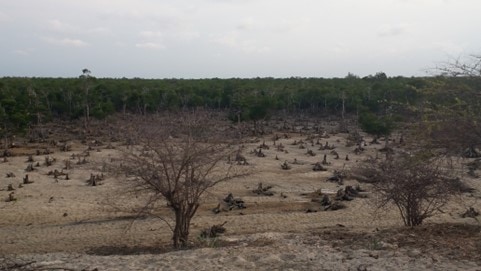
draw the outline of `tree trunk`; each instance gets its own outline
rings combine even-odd
[[[345,118],[345,93],[343,90],[342,95],[342,110],[341,114],[342,120],[343,122]]]
[[[9,145],[8,143],[8,139],[7,126],[6,121],[3,126],[4,132],[3,142],[4,146],[4,150],[8,150]]]
[[[191,220],[195,213],[198,205],[184,206],[181,203],[180,206],[174,209],[175,215],[175,225],[173,233],[173,247],[177,249],[186,247],[188,243],[190,224]]]

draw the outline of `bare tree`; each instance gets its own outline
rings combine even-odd
[[[154,211],[158,202],[165,200],[175,216],[175,225],[171,226],[167,219],[162,218],[169,226],[173,233],[172,240],[174,248],[185,247],[188,243],[190,224],[193,217],[200,206],[202,197],[208,190],[219,183],[242,175],[226,163],[229,155],[233,154],[233,148],[228,144],[219,140],[211,132],[216,126],[209,122],[209,117],[199,113],[173,117],[151,117],[137,120],[130,130],[125,130],[135,143],[136,147],[132,147],[125,151],[121,162],[120,171],[128,176],[129,183],[139,192],[144,192],[150,195],[143,209],[144,213]]]
[[[465,57],[461,57],[455,58],[449,61],[442,63],[435,68],[436,72],[439,72],[444,75],[450,76],[477,77],[481,76],[481,54],[472,54]]]
[[[84,93],[84,126],[88,134],[89,132],[90,134],[90,108],[89,93],[91,86],[91,82],[90,84],[91,78],[91,71],[85,68],[83,69],[82,70],[82,75],[79,77],[82,78],[82,86]]]
[[[405,225],[411,227],[421,225],[425,219],[434,215],[441,210],[453,196],[460,193],[462,185],[460,180],[452,177],[446,163],[439,159],[430,157],[425,154],[421,154],[414,155],[405,155],[394,157],[392,159],[381,161],[373,159],[368,161],[361,166],[360,171],[364,178],[370,181],[373,185],[374,192],[376,196],[376,207],[379,209],[385,208],[393,204],[399,211]]]

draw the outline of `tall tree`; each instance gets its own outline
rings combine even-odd
[[[82,69],[82,74],[80,77],[82,80],[82,87],[84,94],[83,100],[84,106],[84,128],[86,129],[87,133],[90,133],[90,106],[89,93],[91,86],[91,72],[90,70],[85,68],[86,69]]]

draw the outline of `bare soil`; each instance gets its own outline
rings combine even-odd
[[[278,133],[282,137],[274,143],[273,134],[245,139],[243,153],[249,164],[243,167],[253,172],[250,176],[220,184],[207,194],[201,207],[193,221],[191,237],[193,247],[210,249],[210,257],[228,258],[226,254],[216,251],[216,247],[242,256],[261,251],[266,255],[275,255],[284,248],[296,250],[290,254],[301,257],[303,247],[308,250],[313,246],[323,247],[324,252],[332,250],[334,261],[340,252],[347,260],[354,251],[366,250],[371,252],[390,251],[395,253],[388,257],[423,257],[436,254],[439,261],[457,267],[471,268],[471,262],[481,264],[479,253],[481,246],[480,224],[477,218],[462,218],[461,214],[469,207],[481,210],[480,192],[481,182],[477,179],[462,176],[475,191],[456,199],[437,216],[427,220],[424,226],[412,229],[402,227],[402,220],[394,208],[380,212],[374,209],[369,185],[347,177],[342,185],[326,181],[335,170],[347,172],[368,156],[382,155],[379,151],[383,144],[366,145],[364,153],[354,154],[354,146],[347,146],[348,134],[337,134],[327,129],[327,135],[314,135],[312,143],[305,133]],[[63,264],[76,261],[59,255],[83,255],[84,263],[76,263],[75,268],[107,263],[88,257],[107,255],[170,254],[170,232],[168,227],[156,217],[137,217],[131,210],[143,204],[143,198],[125,192],[125,187],[120,179],[103,170],[103,165],[115,159],[118,154],[116,149],[107,148],[110,142],[103,140],[84,142],[74,138],[65,141],[72,147],[69,151],[62,151],[51,143],[18,143],[16,148],[10,149],[13,155],[0,164],[0,255],[14,255],[20,259],[32,257],[39,261],[43,255],[57,255]],[[313,193],[320,191],[331,196],[347,185],[360,185],[365,191],[365,197],[342,202],[347,208],[335,211],[324,211],[318,202],[312,202]],[[214,214],[211,210],[229,194],[243,200],[247,208],[227,210]],[[198,237],[202,229],[227,221],[227,231],[220,239],[204,240]],[[253,191],[260,184],[272,186],[273,196],[256,195]],[[105,174],[105,179],[97,186],[86,185],[91,174]],[[327,171],[312,171],[313,165],[323,159],[327,155]],[[262,150],[266,157],[257,157],[252,151],[264,142],[270,148]],[[26,172],[28,154],[33,156],[35,166],[33,172]],[[260,260],[245,258],[247,262],[253,262],[260,270],[269,267]],[[47,173],[55,170],[69,174],[70,181],[62,175],[56,179]],[[167,206],[160,206],[158,216],[169,217],[170,211]],[[339,160],[328,150],[318,150],[327,143],[339,154]],[[47,156],[56,159],[52,166],[43,165]],[[182,265],[171,257],[173,269],[182,269]],[[290,269],[321,270],[315,267],[303,269],[302,262]],[[198,255],[186,252],[191,257],[201,257],[206,250],[200,249]],[[43,151],[48,148],[54,153],[37,155],[37,150]],[[280,169],[285,160],[292,167],[288,170]],[[33,183],[23,184],[23,178],[27,174]],[[71,161],[72,169],[64,169],[66,160]],[[281,268],[291,260],[285,258],[277,268]],[[277,151],[278,144],[283,144],[285,151]],[[79,157],[85,157],[87,163],[78,163]],[[349,268],[362,265],[362,261],[353,263]],[[396,149],[403,148],[392,141],[391,146]],[[6,202],[12,192],[16,200]],[[290,247],[290,240],[301,240]],[[9,183],[14,187],[14,191],[7,191]],[[143,269],[144,265],[140,264],[131,268]],[[246,263],[237,269],[250,268]],[[311,149],[315,156],[306,154]],[[16,177],[5,177],[12,172]],[[471,161],[465,158],[460,164]],[[119,143],[114,143],[115,148],[120,148]],[[362,134],[369,143],[369,136]],[[194,261],[190,267],[200,264]],[[381,265],[369,264],[374,267]]]

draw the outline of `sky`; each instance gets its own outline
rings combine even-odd
[[[0,76],[53,77],[78,77],[84,68],[89,69],[94,77],[186,78],[319,77],[344,77],[349,73],[362,77],[384,71],[388,76],[425,76],[438,64],[458,57],[481,52],[481,1],[473,0],[169,0],[0,0]]]

